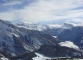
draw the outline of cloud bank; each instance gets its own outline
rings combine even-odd
[[[29,22],[33,23],[41,21],[48,21],[55,20],[64,19],[68,19],[78,21],[82,21],[83,17],[83,0],[35,0],[35,1],[30,3],[27,1],[25,5],[22,3],[25,1],[20,0],[22,1],[18,0],[16,0],[12,2],[8,2],[1,5],[4,6],[11,8],[6,11],[0,12],[0,19],[7,20],[11,21],[18,20],[22,22]],[[23,7],[19,9],[15,9],[14,6],[16,5],[24,5]]]

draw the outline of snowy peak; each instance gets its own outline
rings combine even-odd
[[[47,25],[38,24],[26,23],[17,23],[16,25],[19,27],[24,27],[30,30],[36,30],[41,31],[47,28]]]
[[[79,26],[83,26],[79,23],[75,23],[71,22],[73,23],[67,22],[62,23],[64,24],[56,24],[58,23],[54,24],[56,23],[52,24],[53,23],[49,24],[39,24],[27,23],[17,23],[16,25],[20,27],[24,27],[31,30],[36,30],[41,31],[49,29],[53,29],[60,28],[69,29],[73,27]]]
[[[70,27],[82,26],[82,23],[76,23],[70,22],[72,23],[66,22],[65,22],[63,26],[72,26]]]

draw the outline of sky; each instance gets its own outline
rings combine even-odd
[[[44,21],[61,20],[61,19],[63,20],[68,19],[74,21],[79,21],[83,22],[83,0],[0,0],[0,19],[5,20],[11,21],[14,22],[25,22],[34,23]]]

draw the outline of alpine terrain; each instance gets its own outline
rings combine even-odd
[[[62,57],[69,58],[83,58],[83,25],[80,24],[82,23],[66,22],[64,21],[63,23],[57,22],[55,20],[55,23],[45,24],[39,24],[23,23],[12,23],[9,21],[0,20],[0,59],[3,60],[20,60],[18,59],[23,60],[38,60],[34,58],[41,55],[41,57],[42,55],[44,59],[47,58],[45,59],[52,58]]]

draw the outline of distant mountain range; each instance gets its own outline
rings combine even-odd
[[[18,23],[14,24],[8,21],[0,20],[0,50],[1,54],[9,58],[14,58],[18,56],[22,56],[21,57],[26,55],[32,52],[33,52],[34,55],[35,55],[34,53],[37,52],[42,54],[46,56],[53,57],[62,57],[60,56],[65,57],[69,56],[72,57],[78,57],[76,56],[80,57],[83,56],[82,54],[83,50],[83,26],[79,23],[74,23],[66,22],[59,24],[60,23],[42,24],[38,24],[22,23]],[[68,47],[70,46],[66,45],[66,43],[72,43],[72,46]],[[62,55],[60,54],[63,50],[64,52]],[[71,54],[68,54],[67,56],[68,51],[67,53],[68,50]],[[57,51],[58,53],[59,51],[59,55],[57,52],[57,55],[55,55]],[[80,54],[75,55],[73,54],[78,53]],[[78,49],[74,47],[76,47],[77,45]],[[51,54],[53,53],[55,52],[55,54]],[[27,58],[28,60],[30,59],[28,58]],[[64,42],[63,44],[61,43]],[[61,48],[62,50],[60,50]],[[50,52],[50,56],[49,54]],[[24,57],[23,59],[25,59]],[[32,58],[32,55],[31,56]]]

